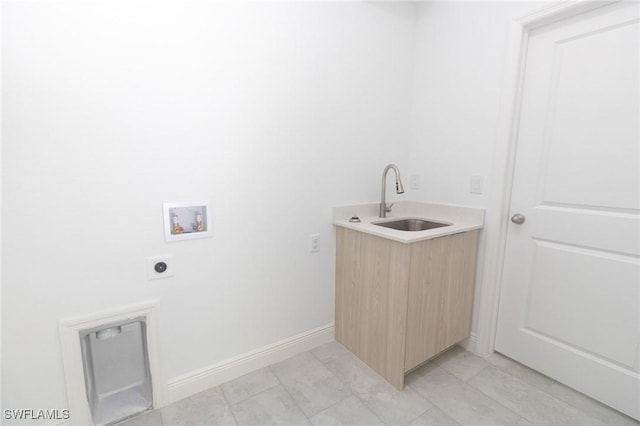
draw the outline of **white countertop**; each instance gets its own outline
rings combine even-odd
[[[400,201],[395,203],[385,219],[378,218],[379,203],[371,203],[348,206],[333,207],[333,224],[339,226],[404,243],[409,243],[483,228],[485,211],[482,209],[407,201]],[[452,225],[421,231],[402,231],[371,224],[375,222],[396,220],[401,218],[418,218],[438,222],[448,223]],[[356,223],[348,221],[353,216],[358,216],[362,222]]]

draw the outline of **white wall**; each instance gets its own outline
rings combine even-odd
[[[0,99],[0,243],[2,240],[2,226],[1,228],[2,220],[2,154],[1,156],[2,148],[2,103]],[[2,318],[3,317],[2,310],[2,244],[0,244],[0,367],[2,364]],[[0,413],[3,413],[2,384],[1,368],[0,370]],[[2,59],[0,54],[0,93],[2,93]],[[2,21],[2,8],[0,5],[0,24]],[[2,31],[0,31],[0,47],[2,44]]]
[[[489,210],[494,193],[491,180],[494,173],[494,146],[499,136],[498,121],[509,26],[511,21],[541,7],[541,3],[515,2],[436,2],[422,3],[419,8],[416,41],[411,130],[408,164],[408,173],[420,175],[420,190],[408,192],[413,200],[486,208],[486,221],[499,212]],[[479,312],[477,308],[482,288],[481,278],[485,261],[483,246],[491,230],[487,225],[483,231],[480,243],[473,328],[475,332]],[[470,179],[472,175],[484,176],[483,194],[470,194]]]
[[[23,2],[11,1],[3,3],[3,94],[2,217],[3,221],[2,392],[4,408],[63,408],[67,407],[57,330],[57,320],[158,297],[162,356],[168,379],[333,321],[333,235],[330,209],[336,205],[377,200],[381,170],[388,162],[397,162],[402,170],[408,164],[410,92],[416,10],[413,4],[353,3],[244,3],[52,0]],[[162,202],[209,198],[213,212],[213,238],[165,244],[162,229]],[[146,256],[173,253],[175,277],[151,282],[146,279]],[[321,253],[309,254],[309,235],[321,233]]]
[[[158,297],[163,359],[168,379],[333,321],[333,238],[331,206],[378,200],[381,169],[390,161],[400,165],[407,188],[409,175],[421,175],[421,190],[406,193],[407,199],[489,208],[492,195],[493,159],[508,21],[534,9],[537,4],[497,2],[363,3],[243,3],[51,0],[47,1],[5,1],[3,14],[2,185],[2,380],[4,408],[65,408],[66,403],[56,325],[59,319]],[[213,238],[166,244],[162,236],[162,202],[209,198],[213,209]],[[175,278],[149,282],[146,278],[146,256],[174,254]],[[469,177],[475,174],[485,176],[483,195],[469,194]],[[322,252],[309,254],[309,234],[321,233]]]

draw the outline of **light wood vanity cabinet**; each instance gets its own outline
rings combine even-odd
[[[478,239],[478,230],[439,237],[407,244],[337,226],[336,293],[336,339],[398,389],[403,389],[405,374],[449,347],[470,336]]]

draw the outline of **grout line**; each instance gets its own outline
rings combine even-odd
[[[287,387],[278,376],[272,368],[272,364],[268,366],[268,367],[276,378],[284,390],[291,399],[295,405],[295,406],[299,411],[307,420],[311,424],[310,418],[325,410],[324,409],[320,411],[312,416],[308,416],[305,412],[300,406]],[[322,366],[326,369],[332,374],[330,370],[324,366],[324,364],[318,360]],[[315,359],[317,359],[310,350],[305,352],[307,352],[311,354]],[[293,356],[298,356],[304,353],[303,351],[302,353]],[[337,402],[331,405],[331,406],[335,405]],[[292,357],[286,359],[294,358]],[[280,362],[287,361],[284,360]]]
[[[309,420],[313,417],[314,417],[326,411],[340,403],[344,402],[346,400],[352,396],[358,397],[354,394],[348,389],[350,393],[350,395],[343,399],[335,402],[334,403],[310,417],[305,415]]]
[[[407,424],[411,424],[412,423],[430,411],[435,407],[437,408],[433,403],[423,396],[421,395],[416,391],[412,389],[412,391],[429,403],[430,405],[427,409],[414,418],[410,420]],[[406,388],[409,388],[409,385],[405,385]]]
[[[509,411],[524,419],[530,423],[535,424],[534,422],[519,412],[512,409],[506,406],[502,403],[486,393],[477,387],[470,383],[465,383],[465,385],[470,387],[488,398]],[[528,385],[527,383],[510,374],[505,371],[504,373],[525,384]],[[494,366],[496,369],[500,370],[499,368]]]
[[[501,407],[519,417],[524,417],[519,413],[514,411],[485,393],[471,384],[459,378],[447,370],[438,365],[437,367],[443,370],[450,375],[455,379],[461,382],[462,386],[470,388],[478,392]],[[424,396],[422,397],[426,399],[434,406],[440,409],[444,413],[458,423],[459,423],[448,411],[434,403]],[[422,376],[419,380],[426,380],[426,376]],[[528,419],[525,420],[529,421]]]
[[[352,394],[363,404],[366,409],[384,425],[388,424],[376,413],[370,408],[366,401],[365,401],[358,395],[354,393]],[[353,391],[350,389],[349,387],[350,391]],[[347,386],[346,383],[345,386]]]
[[[314,348],[308,351],[311,355],[323,365],[325,365],[325,361],[324,363],[318,356],[313,353],[313,349],[315,349],[318,347]]]
[[[287,394],[291,399],[293,402],[295,406],[307,421],[311,424],[310,418],[299,405],[297,401],[292,395],[287,388],[284,383],[280,382],[282,387]],[[278,380],[280,381],[279,377]]]
[[[325,363],[320,360],[316,355],[316,357],[330,374],[338,380],[348,392],[351,396],[355,396],[360,403],[362,403],[365,408],[384,425],[387,425],[369,406],[366,401],[361,398],[354,390],[349,384],[340,379],[332,370],[327,367],[327,363],[328,364],[339,359],[346,358],[350,354],[342,354],[335,358],[330,360]],[[337,404],[337,402],[326,408],[328,409]],[[348,397],[340,401],[338,402],[342,402],[348,398]],[[325,411],[324,409],[320,412]],[[315,356],[310,350],[310,352]]]
[[[240,424],[239,423],[233,411],[232,406],[229,401],[226,394],[223,389],[222,386],[223,383],[217,386],[219,388],[227,407],[236,425]],[[227,383],[229,382],[224,382]]]
[[[318,347],[308,351],[309,352],[319,361],[325,366],[330,363],[332,362],[350,355],[355,356],[350,352],[345,354],[345,353],[338,355],[334,358],[328,359],[324,361],[318,356],[313,353],[313,350],[317,348]],[[334,343],[341,344],[335,341],[334,341]],[[324,345],[321,345],[317,347],[323,346]]]
[[[347,392],[348,396],[340,400],[335,402],[328,407],[313,415],[315,416],[334,406],[339,403],[343,402],[351,396],[356,396],[352,389],[337,376],[336,376],[332,370],[327,367],[326,363],[322,362],[311,350],[307,352],[309,352],[321,365],[326,371],[340,383]],[[374,414],[376,413],[371,413]]]
[[[551,382],[543,386],[539,386],[519,378],[511,374],[505,369],[493,364],[492,365],[499,370],[525,383],[531,387],[539,391],[544,393],[550,397],[565,404],[570,407],[588,416],[593,418],[597,421],[601,421],[599,418],[594,416],[577,405],[563,399],[557,397],[548,391],[556,384],[562,386],[567,387],[570,391],[578,394],[583,397],[588,398],[595,403],[600,405],[604,408],[611,411],[616,414],[627,417],[629,417],[610,407],[579,392],[561,383],[556,380],[537,371],[504,355],[500,354],[500,355],[512,363],[529,370],[534,373],[549,379]]]
[[[362,398],[367,394],[365,392],[362,397],[354,391],[352,387],[327,366],[331,362],[349,356],[344,354],[325,363],[309,350],[310,355],[343,386],[346,396],[310,416],[306,414],[289,390],[275,372],[272,364],[265,367],[276,379],[276,384],[232,405],[222,387],[224,383],[217,386],[220,390],[226,405],[237,425],[238,421],[233,410],[233,406],[240,404],[265,392],[272,390],[280,385],[300,414],[310,423],[312,418],[330,409],[354,396],[366,409],[384,425],[388,424],[371,408],[368,401]],[[562,405],[578,412],[594,420],[595,424],[600,424],[603,420],[572,404],[550,394],[546,390],[550,385],[545,384],[540,386],[530,383],[526,380],[512,374],[505,369],[488,362],[483,367],[466,380],[462,380],[437,362],[434,367],[442,370],[460,382],[463,386],[478,392],[498,406],[516,415],[519,422],[525,421],[532,423],[534,422],[522,413],[517,403],[514,409],[508,407],[503,403],[486,393],[475,385],[469,382],[490,367],[509,377],[509,380],[515,380],[521,383],[533,392],[541,392]],[[432,411],[434,407],[458,423],[448,412],[429,399],[408,383],[406,387],[426,401],[429,405],[427,408],[409,422],[410,423]],[[160,416],[160,420],[164,424],[165,420],[160,409],[155,409]],[[428,380],[423,374],[417,377],[416,384],[421,380]]]
[[[464,381],[464,383],[467,383],[484,371],[491,365],[487,362],[481,369]]]
[[[348,383],[344,382],[337,376],[336,376],[343,384],[367,409],[372,414],[384,425],[393,426],[388,424],[373,410],[371,408],[368,402],[359,396],[352,388]],[[408,423],[410,423],[426,413],[432,408],[434,407],[434,404],[415,390],[409,386],[405,384],[405,388],[409,388],[419,397],[425,400],[430,405],[423,411],[417,416]],[[340,356],[336,359],[346,358],[349,354],[345,354]],[[384,384],[387,382],[380,376],[378,379]],[[356,361],[362,362],[362,360],[358,359],[354,354],[353,356],[358,360]],[[371,369],[368,365],[364,364],[366,368]],[[379,374],[374,372],[377,376]]]
[[[428,409],[425,413],[431,410],[434,407],[438,408],[440,411],[453,420],[456,424],[460,424],[449,412],[439,405],[432,401],[416,389],[413,388],[409,385],[404,385],[410,388],[420,396],[431,404],[432,407]],[[426,380],[425,375],[420,375],[416,382],[422,380]],[[457,377],[453,376],[451,373],[444,369],[443,370],[457,379]],[[443,368],[436,364],[435,368]],[[463,384],[467,384],[459,379]]]
[[[551,398],[560,402],[594,419],[595,421],[600,422],[600,418],[594,416],[577,405],[563,399],[557,397],[548,391],[555,385],[555,384],[566,387],[572,392],[576,393],[583,397],[588,398],[595,403],[600,405],[604,408],[616,414],[628,417],[606,405],[583,394],[557,381],[552,378],[532,369],[525,365],[504,355],[498,354],[509,362],[519,366],[543,377],[547,378],[551,381],[544,385],[537,385],[528,381],[515,376],[505,369],[497,365],[489,363],[494,367],[500,371],[524,383],[534,389],[545,394]],[[530,421],[526,417],[525,420]]]
[[[554,380],[547,386],[543,389],[537,389],[541,392],[544,393],[551,398],[556,400],[563,404],[564,404],[573,409],[580,412],[585,415],[592,418],[599,424],[603,424],[604,421],[581,408],[571,402],[563,400],[548,392],[548,390],[552,385],[557,383],[558,385],[566,387],[572,392],[579,394],[581,396],[589,399],[593,402],[614,413],[613,414],[629,418],[629,419],[634,420],[630,417],[600,402],[565,385]]]
[[[602,424],[602,422],[598,419],[583,410],[576,407],[548,393],[544,390],[537,387],[513,375],[508,372],[501,369],[496,366],[493,367],[509,376],[513,379],[522,383],[527,387],[532,389],[534,391],[540,392],[547,395],[547,396],[570,409],[577,411],[586,416],[594,420],[595,424]],[[515,410],[505,406],[508,409],[521,417],[530,423],[535,424],[535,421],[527,417],[523,414],[519,412],[521,410],[515,411]],[[472,384],[468,384],[482,394],[495,401],[500,405],[504,406],[502,403],[484,392]]]

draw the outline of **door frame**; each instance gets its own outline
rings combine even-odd
[[[482,279],[482,290],[479,295],[478,314],[474,352],[481,356],[487,356],[493,353],[495,345],[500,297],[507,237],[509,225],[509,217],[516,155],[520,116],[520,109],[529,34],[533,30],[542,26],[608,5],[616,3],[623,0],[601,1],[579,0],[577,1],[564,1],[543,7],[511,22],[507,40],[507,48],[500,102],[497,141],[494,149],[492,182],[496,183],[490,201],[486,226],[488,230],[485,248],[485,261]]]

